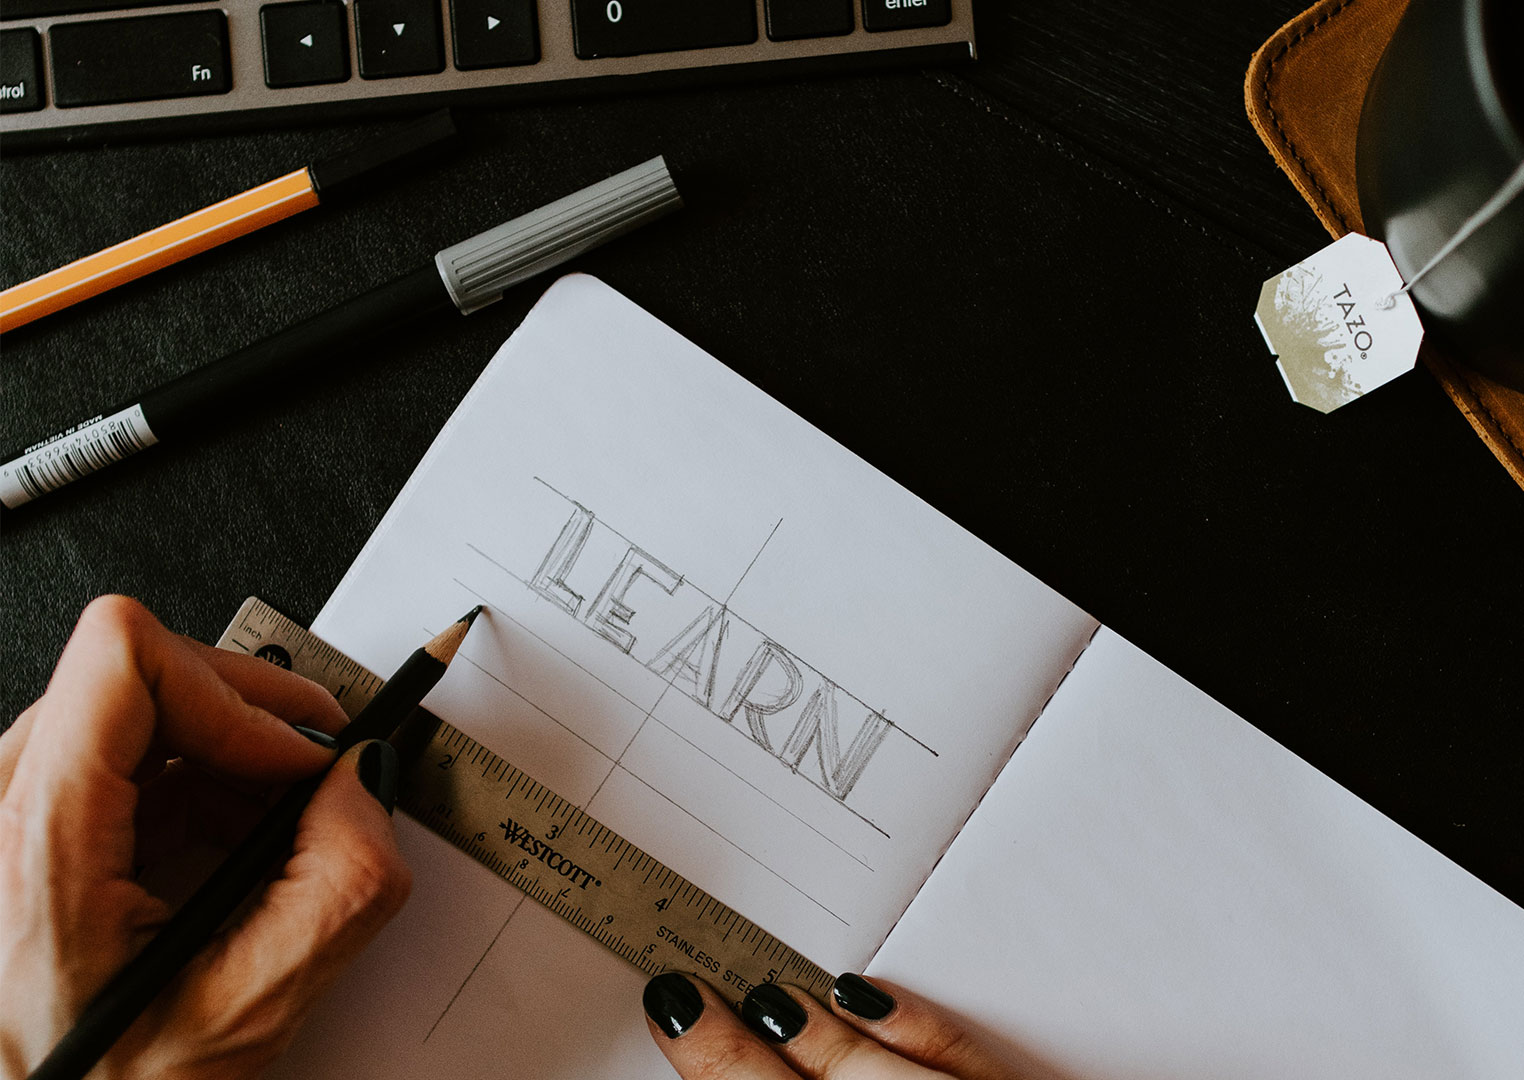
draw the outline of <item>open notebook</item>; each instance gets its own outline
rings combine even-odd
[[[1524,1050],[1524,913],[1367,807],[597,280],[572,275],[548,291],[464,399],[315,623],[314,631],[373,670],[391,671],[420,640],[478,601],[489,608],[428,707],[828,969],[879,972],[934,996],[1017,1053],[1071,1077],[1518,1077]],[[416,875],[410,903],[329,995],[273,1076],[667,1078],[671,1070],[649,1040],[638,999],[644,976],[400,814],[398,832]]]

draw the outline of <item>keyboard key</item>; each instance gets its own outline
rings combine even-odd
[[[55,16],[86,12],[100,12],[197,2],[197,0],[0,0],[0,19]]]
[[[539,60],[538,38],[534,0],[451,0],[452,36],[455,68],[464,70],[532,64]]]
[[[951,21],[950,0],[863,0],[863,25],[867,31],[885,31],[946,25]]]
[[[0,31],[0,112],[18,112],[39,110],[44,103],[41,82],[42,71],[41,40],[37,32],[29,28]]]
[[[260,7],[265,79],[266,85],[273,88],[294,87],[339,82],[349,78],[348,31],[344,5],[328,0],[309,2],[271,4]]]
[[[203,11],[57,24],[49,29],[55,103],[64,107],[227,93],[230,87],[226,18],[221,11]]]
[[[582,59],[660,52],[752,43],[758,39],[754,0],[571,0],[575,54]]]
[[[438,0],[353,0],[360,73],[362,78],[371,79],[438,73],[444,69],[441,15]]]
[[[852,0],[766,0],[766,19],[767,35],[770,40],[778,41],[849,34],[854,28]]]

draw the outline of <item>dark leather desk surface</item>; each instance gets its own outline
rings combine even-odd
[[[1239,89],[1250,52],[1298,8],[1298,0],[985,1],[979,11],[982,61],[969,67],[770,83],[472,112],[462,118],[469,144],[453,158],[343,209],[310,213],[6,337],[0,446],[29,441],[413,266],[438,247],[662,151],[690,201],[686,211],[575,264],[600,276],[1362,797],[1514,899],[1524,897],[1524,497],[1422,370],[1330,418],[1291,403],[1250,318],[1260,282],[1326,238],[1249,130]],[[317,611],[462,393],[540,293],[541,282],[468,319],[447,318],[363,352],[345,373],[293,387],[289,401],[193,444],[161,448],[7,520],[1,547],[6,720],[38,693],[81,605],[104,590],[138,595],[176,629],[211,640],[246,594],[257,593],[305,621]],[[333,126],[19,155],[0,160],[1,280],[18,281],[285,171],[357,130]]]

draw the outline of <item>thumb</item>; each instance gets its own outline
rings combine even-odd
[[[391,818],[400,770],[396,753],[389,743],[371,739],[352,748],[332,767],[301,817],[290,858],[250,912],[191,966],[165,1014],[206,1057],[222,1060],[269,1060],[291,1040],[310,1006],[407,900],[412,878],[398,848]]]

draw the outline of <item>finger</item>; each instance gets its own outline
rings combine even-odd
[[[259,1065],[280,1053],[315,1000],[406,901],[412,878],[397,846],[391,818],[400,771],[394,749],[374,739],[350,749],[329,772],[300,820],[292,856],[249,913],[195,961],[180,984],[155,1013],[159,1023],[196,1033],[190,1043],[222,1064]],[[148,1033],[138,1030],[129,1045],[141,1045]]]
[[[188,637],[177,635],[178,640],[232,687],[246,703],[282,718],[312,739],[311,731],[329,735],[337,734],[348,722],[348,717],[330,694],[317,683],[262,659],[209,646]],[[141,786],[147,785],[163,770],[165,761],[174,756],[174,749],[166,746],[162,738],[155,738],[132,779]],[[220,778],[231,787],[251,793],[269,785],[219,771]]]
[[[232,652],[183,637],[185,645],[234,688],[247,703],[281,717],[291,723],[335,735],[348,723],[348,717],[329,692],[314,681],[252,655]]]
[[[653,978],[647,985],[642,999],[652,1037],[683,1080],[799,1080],[799,1076],[736,1017],[724,1002],[703,981],[675,972],[667,972]]]
[[[182,757],[165,760],[165,752],[158,745],[152,745],[133,777],[146,798],[149,790],[166,774],[177,772],[183,768],[205,777],[207,788],[224,788],[262,801],[266,809],[278,798],[282,787],[221,772],[193,764]],[[337,745],[334,737],[316,729],[292,724],[293,729],[317,745],[331,753]]]
[[[768,982],[752,988],[741,1005],[741,1018],[802,1076],[814,1080],[926,1080],[943,1075],[895,1053],[834,1016],[802,990]]]
[[[2,798],[9,785],[17,762],[29,735],[35,715],[36,705],[34,704],[21,713],[10,727],[0,734],[0,798]]]
[[[85,610],[58,663],[48,689],[37,704],[33,725],[10,788],[29,783],[87,798],[93,790],[111,787],[107,777],[130,779],[156,738],[170,756],[177,754],[220,773],[266,783],[283,783],[311,774],[332,759],[324,750],[292,730],[290,722],[249,703],[181,638],[168,632],[141,604],[123,597],[103,597],[91,603]],[[288,717],[295,723],[330,722],[326,709]]]
[[[837,978],[831,997],[831,1010],[851,1026],[905,1058],[964,1080],[1018,1080],[1018,1071],[979,1044],[952,1015],[893,983],[878,979],[870,980],[854,974],[845,974]]]

